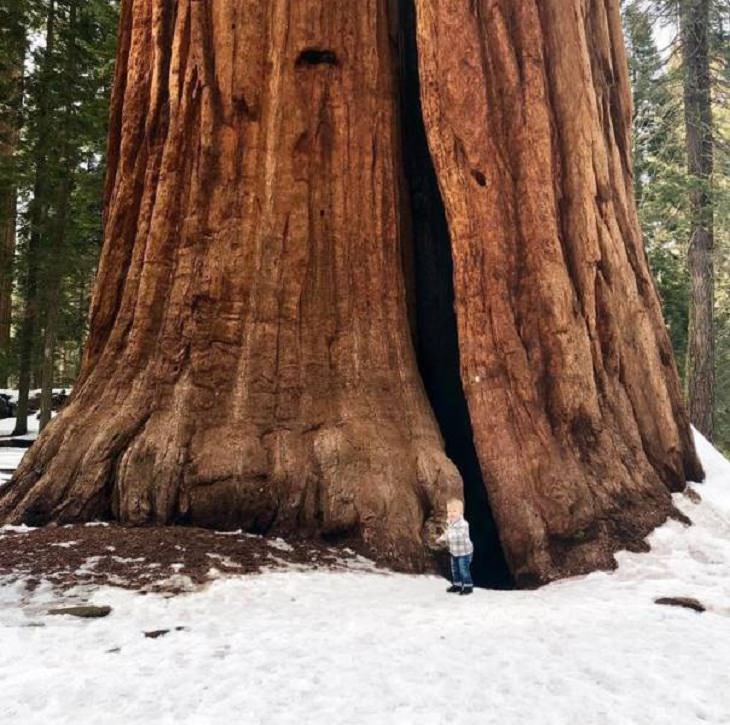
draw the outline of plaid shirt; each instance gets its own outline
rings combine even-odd
[[[447,542],[450,554],[455,557],[469,555],[473,553],[473,545],[470,539],[468,522],[463,517],[458,520],[449,524],[446,530],[439,540]]]

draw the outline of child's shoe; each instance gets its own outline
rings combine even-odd
[[[461,587],[457,585],[453,585],[446,589],[447,593],[461,593]]]
[[[465,587],[460,591],[460,595],[468,595],[472,594],[474,588],[470,587]]]

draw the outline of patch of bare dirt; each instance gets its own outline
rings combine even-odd
[[[110,523],[39,528],[26,531],[0,530],[0,576],[10,583],[22,579],[31,590],[45,579],[60,590],[79,585],[111,585],[148,592],[178,593],[199,587],[224,574],[250,574],[272,569],[302,566],[309,568],[346,568],[357,560],[357,555],[353,550],[310,541],[286,541],[241,533],[219,532],[190,527],[156,527],[132,528]]]

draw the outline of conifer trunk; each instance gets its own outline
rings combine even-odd
[[[690,316],[687,357],[687,395],[691,422],[708,438],[712,440],[715,396],[714,279],[713,251],[714,245],[714,204],[712,196],[713,152],[713,131],[709,40],[710,24],[710,0],[681,0],[680,5],[680,22],[684,79],[684,96],[687,166],[692,186],[690,194],[691,229],[688,256],[690,280]]]
[[[15,263],[17,212],[17,155],[22,113],[22,103],[26,41],[24,16],[19,8],[9,8],[4,16],[5,26],[2,30],[4,56],[0,61],[0,92],[3,97],[0,113],[0,388],[7,385],[7,378],[11,335],[13,282]]]
[[[26,263],[23,283],[21,287],[23,308],[19,331],[18,400],[15,427],[12,434],[18,436],[28,434],[29,399],[32,382],[40,383],[41,375],[35,374],[35,342],[39,311],[39,277],[42,253],[42,240],[47,228],[49,181],[47,163],[51,140],[48,133],[49,93],[42,93],[38,117],[39,129],[33,155],[34,169],[33,195],[30,203],[28,244],[25,255]],[[55,47],[56,23],[56,0],[51,0],[48,4],[45,21],[44,72],[40,75],[45,83],[50,79],[52,59]]]
[[[448,457],[417,366],[409,325],[406,286],[416,297],[427,293],[412,272],[413,225],[403,182],[397,4],[384,0],[167,2],[124,2],[110,136],[105,235],[82,374],[69,404],[41,436],[0,498],[0,519],[33,523],[112,517],[128,523],[173,522],[358,539],[376,555],[406,569],[422,569],[428,562],[427,545],[448,497],[461,492],[461,476]],[[478,461],[510,569],[522,586],[611,564],[616,548],[635,545],[672,511],[670,493],[701,474],[681,400],[678,378],[639,236],[631,189],[628,88],[616,2],[569,0],[476,2],[415,1],[423,118],[450,236],[461,381]],[[487,499],[469,517],[489,516]]]
[[[69,223],[69,210],[73,188],[73,175],[77,162],[76,153],[67,137],[60,147],[60,157],[63,161],[64,174],[56,192],[56,213],[50,228],[50,244],[45,256],[44,264],[45,308],[43,312],[43,345],[41,367],[41,386],[39,420],[39,429],[42,431],[50,421],[52,416],[56,345],[66,266],[66,255],[67,227]],[[72,78],[78,73],[76,37],[78,14],[76,4],[71,4],[68,15],[69,41],[66,51],[64,70],[66,77]],[[73,127],[75,110],[71,100],[66,98],[63,119],[67,128]]]
[[[446,457],[418,375],[408,329],[400,251],[395,65],[390,18],[384,1],[331,3],[274,1],[270,2],[128,2],[123,5],[109,149],[105,246],[99,268],[83,370],[72,401],[38,441],[1,504],[6,517],[37,521],[113,516],[128,523],[177,522],[358,537],[401,566],[423,567],[422,528],[460,484],[458,472]]]
[[[2,183],[0,191],[0,361],[0,387],[5,387],[7,383],[7,357],[9,352],[11,339],[13,268],[16,244],[16,230],[17,210],[15,185]]]

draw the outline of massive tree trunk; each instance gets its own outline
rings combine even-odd
[[[687,395],[691,422],[707,437],[712,440],[715,397],[714,280],[713,250],[714,244],[714,205],[712,191],[713,153],[713,130],[709,39],[710,25],[710,0],[681,0],[679,7],[684,79],[684,97],[687,163],[692,185],[690,192],[691,230],[688,255],[691,290],[687,362]]]
[[[481,2],[417,0],[417,45],[425,128],[414,109],[418,85],[413,9],[383,0],[167,2],[124,2],[110,136],[105,243],[92,307],[91,332],[74,398],[34,445],[0,500],[0,519],[38,523],[110,516],[129,523],[174,522],[358,538],[374,553],[404,568],[421,569],[432,524],[442,519],[446,497],[462,494],[462,478],[443,445],[467,477],[468,514],[477,529],[493,512],[508,565],[520,585],[610,565],[616,548],[635,545],[671,512],[670,492],[701,476],[656,295],[648,273],[631,194],[628,90],[617,3],[568,0]],[[408,287],[417,324],[418,361],[409,335]]]

